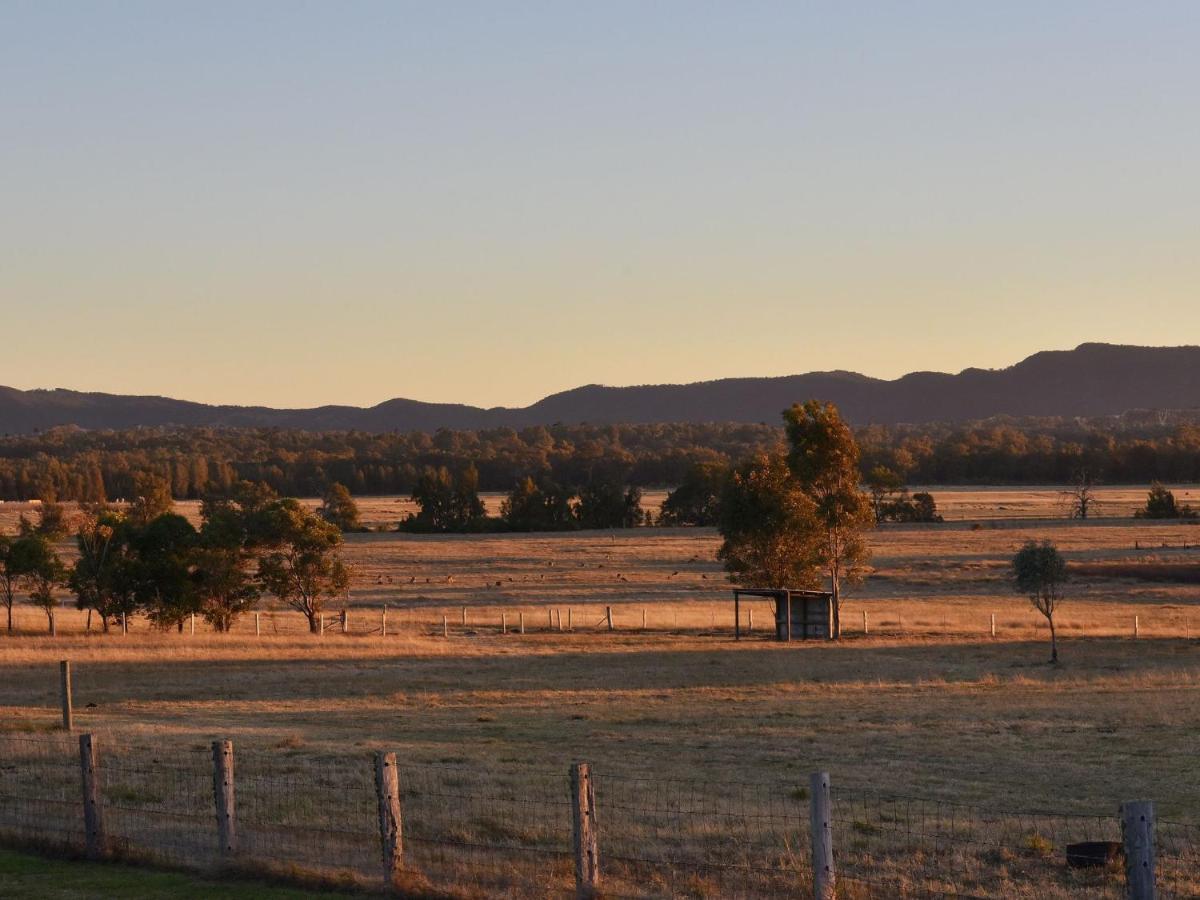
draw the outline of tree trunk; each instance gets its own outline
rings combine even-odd
[[[310,631],[310,633],[315,634],[319,633],[319,627],[318,614],[315,612],[306,612],[305,614],[308,620]]]
[[[56,636],[56,625],[55,614],[52,609],[47,609],[46,613],[48,617],[48,633],[52,636]]]
[[[1054,622],[1052,616],[1047,616],[1050,628],[1052,649],[1051,656],[1051,663],[1058,663],[1058,655],[1056,639],[1056,632]]]
[[[7,606],[7,631],[12,634],[13,631],[13,620],[12,605],[10,602]]]

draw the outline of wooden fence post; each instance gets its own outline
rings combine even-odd
[[[195,614],[191,612],[189,626],[190,624],[190,635],[193,636],[195,635]]]
[[[525,632],[524,613],[519,611],[518,617],[518,621],[519,633],[523,636]]]
[[[1122,834],[1125,854],[1126,900],[1153,900],[1156,896],[1155,855],[1155,810],[1153,801],[1132,801],[1121,804],[1120,811]]]
[[[1134,619],[1134,624],[1133,635],[1136,640],[1140,635],[1140,627],[1139,616],[1135,614]]]
[[[121,616],[122,634],[127,636],[128,632],[128,626],[127,617],[126,613],[122,612]]]
[[[397,887],[403,865],[402,816],[398,774],[395,753],[376,752],[375,763],[375,782],[377,797],[379,827],[385,883],[390,887]]]
[[[748,608],[747,631],[748,634],[753,632],[753,607]]]
[[[325,617],[323,613],[319,614],[319,636],[324,637],[325,633]]]
[[[990,615],[990,629],[991,637],[994,638],[996,637],[996,621],[994,613]]]
[[[464,605],[461,610],[461,624],[465,627],[467,624],[467,609]]]
[[[868,612],[864,609],[862,613],[863,627],[863,635],[869,635],[869,627]]]
[[[381,636],[386,638],[387,632],[387,605],[384,603],[381,614]]]
[[[443,637],[447,638],[449,637],[448,624],[448,616],[443,615]]]
[[[642,611],[642,630],[643,632],[647,630],[647,611],[643,606]]]
[[[606,606],[606,618],[607,630],[610,632],[614,630],[612,614],[612,610],[611,606]]]
[[[256,611],[254,615],[255,619],[255,631],[256,637],[261,637],[261,626],[260,613]]]
[[[597,889],[600,881],[594,788],[588,762],[579,762],[570,767],[570,781],[572,816],[572,841],[575,863],[576,896],[582,900],[596,896]]]
[[[836,887],[832,832],[832,809],[829,773],[817,772],[810,775],[810,822],[814,900],[834,900]]]
[[[233,745],[229,740],[212,742],[214,803],[221,857],[231,859],[237,852],[237,832]]]
[[[507,635],[507,622],[506,613],[502,612],[501,615],[501,635]]]
[[[79,739],[82,785],[85,845],[87,858],[95,860],[102,859],[107,855],[107,845],[98,779],[98,763],[96,742],[92,734],[82,734]]]
[[[62,660],[60,664],[60,686],[63,729],[68,732],[73,731],[73,714],[71,668],[69,660]]]

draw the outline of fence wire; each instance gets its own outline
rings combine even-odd
[[[98,735],[96,772],[108,852],[115,856],[202,870],[233,864],[312,883],[378,888],[384,878],[373,757],[367,753],[323,756],[277,749],[234,748],[237,853],[224,856],[218,839],[211,746],[132,745],[110,735]],[[1015,898],[1019,900],[1123,897],[1120,818],[1012,810],[840,785],[833,780],[831,802],[838,900]],[[593,768],[602,891],[609,897],[668,898],[811,897],[809,798],[804,784],[677,779]],[[484,767],[415,763],[400,755],[398,767],[404,849],[400,888],[452,896],[566,897],[574,895],[573,804],[569,774],[522,766]],[[0,733],[0,842],[78,853],[84,847],[79,738],[73,735]],[[1200,825],[1159,820],[1155,832],[1158,897],[1169,899],[1200,896]],[[1067,864],[1068,846],[1093,841],[1114,851],[1111,862],[1077,868]]]
[[[606,892],[629,896],[702,896],[717,897],[798,896],[811,895],[806,791],[798,785],[667,779],[600,772],[594,778]]]
[[[0,733],[0,837],[13,844],[32,844],[76,852],[83,846],[84,835],[81,814],[82,794],[78,745],[77,739],[69,735],[32,735]]]

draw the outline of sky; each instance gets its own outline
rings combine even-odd
[[[912,370],[1007,366],[1033,352],[1095,341],[1146,344],[1200,343],[1200,4],[1192,2],[657,2],[181,2],[0,0],[0,384],[165,395],[209,402],[302,406],[376,403],[392,397],[519,406],[587,382],[623,385],[844,369],[890,378]]]

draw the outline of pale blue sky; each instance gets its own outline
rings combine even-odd
[[[350,3],[0,2],[0,301],[5,342],[0,384],[168,394],[196,400],[284,405],[369,404],[394,396],[514,406],[580,383],[631,384],[846,368],[887,377],[911,370],[1006,365],[1033,351],[1097,340],[1161,344],[1200,343],[1200,3],[1007,2],[773,3]]]

